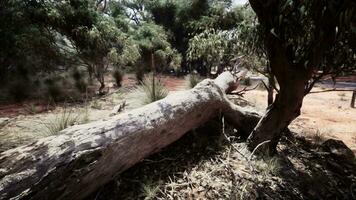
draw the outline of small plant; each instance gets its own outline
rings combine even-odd
[[[193,88],[201,81],[201,77],[198,75],[194,74],[190,74],[189,76],[188,74],[189,86],[191,88]]]
[[[81,123],[88,123],[90,120],[89,107],[88,98],[88,94],[86,90],[86,93],[84,101],[84,111],[82,112],[83,114]]]
[[[166,89],[161,81],[151,77],[146,77],[136,89],[139,93],[140,92],[144,94],[144,98],[143,96],[142,100],[144,104],[148,104],[161,99],[165,98],[168,94],[168,90]]]
[[[35,105],[31,103],[32,104],[26,104],[24,109],[25,109],[26,112],[30,114],[35,114],[39,112],[39,111]]]
[[[74,125],[78,121],[79,115],[75,113],[74,112],[73,110],[66,108],[68,107],[63,107],[65,108],[58,114],[53,118],[48,120],[47,122],[40,122],[40,123],[43,127],[43,132],[48,135],[54,135],[58,133],[59,131],[63,130],[68,127]]]
[[[142,184],[142,189],[141,189],[144,196],[144,199],[147,200],[155,199],[156,196],[159,191],[159,185],[154,185],[151,181],[147,181],[147,182]]]
[[[344,97],[347,95],[343,92],[337,94],[339,95],[337,96]]]
[[[89,106],[87,105],[85,105],[84,109],[82,114],[83,114],[81,121],[81,123],[85,124],[83,123],[88,123],[90,121]]]
[[[256,168],[261,172],[263,176],[267,176],[270,174],[276,175],[280,172],[281,168],[280,162],[278,157],[269,157],[263,160],[256,161]]]
[[[312,139],[314,143],[319,144],[321,144],[325,139],[323,135],[319,130],[319,129],[317,130],[312,134],[311,139]]]
[[[98,100],[94,100],[91,105],[92,108],[100,110],[102,109],[102,105]]]
[[[112,74],[112,75],[115,80],[117,87],[121,87],[122,86],[122,82],[124,74],[121,70],[117,69],[115,69],[113,73]]]

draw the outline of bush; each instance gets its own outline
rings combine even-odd
[[[159,79],[154,79],[154,85],[153,82],[153,77],[149,76],[148,78],[148,76],[140,83],[142,84],[137,87],[138,92],[142,92],[144,95],[144,97],[142,99],[144,104],[148,104],[153,102],[164,98],[168,95],[168,91],[163,84]]]
[[[29,97],[30,95],[30,87],[31,83],[29,81],[23,80],[16,80],[8,85],[8,94],[10,97],[11,98],[16,101],[21,101]]]
[[[75,84],[75,86],[78,91],[82,93],[86,92],[88,84],[83,80],[79,80],[77,81],[76,79]]]
[[[78,91],[82,93],[86,92],[88,84],[87,83],[84,79],[84,74],[80,72],[76,67],[71,74],[71,75],[75,82],[75,87]]]
[[[189,86],[190,88],[194,88],[202,79],[199,75],[193,74],[189,74],[188,77],[189,82]]]
[[[136,76],[136,78],[139,83],[143,82],[144,74],[145,73],[141,70],[136,70],[135,74]]]
[[[55,100],[59,100],[62,96],[62,91],[59,85],[53,80],[51,79],[49,79],[45,81],[45,83],[47,87],[47,91],[49,98]]]
[[[123,71],[119,70],[120,69],[115,69],[113,73],[112,74],[112,75],[115,80],[117,87],[121,87],[123,85],[121,84],[123,79],[124,74]]]

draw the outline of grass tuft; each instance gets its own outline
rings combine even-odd
[[[53,118],[45,122],[40,122],[40,123],[42,126],[42,131],[47,135],[54,135],[68,127],[74,125],[78,122],[79,118],[79,114],[77,114],[71,109],[66,108],[68,107],[64,107],[62,111]]]
[[[189,84],[189,88],[194,88],[202,79],[199,75],[195,74],[189,74],[188,77]]]
[[[137,86],[136,91],[136,92],[141,93],[143,94],[142,103],[144,104],[148,104],[164,98],[168,95],[168,91],[165,87],[163,83],[158,79],[153,79],[150,75],[150,77],[147,76],[141,83],[141,85]]]

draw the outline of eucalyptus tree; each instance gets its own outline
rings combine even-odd
[[[177,69],[181,63],[181,56],[169,41],[169,34],[164,28],[153,21],[151,13],[147,9],[151,2],[140,0],[122,0],[124,1],[112,2],[110,7],[111,11],[110,15],[112,16],[117,24],[117,27],[128,35],[128,39],[132,42],[132,47],[135,47],[139,53],[139,57],[135,60],[134,69],[136,72],[137,77],[141,82],[144,73],[153,70],[163,71],[172,68]]]
[[[234,29],[240,20],[239,16],[231,7],[231,0],[192,0],[194,1],[182,0],[173,1],[169,0],[153,0],[146,3],[147,12],[150,13],[154,22],[164,27],[168,34],[168,39],[171,44],[182,56],[182,67],[187,68],[191,63],[197,59],[190,59],[187,54],[192,51],[192,44],[189,48],[189,43],[195,41],[190,39],[192,39],[196,36],[200,38],[206,37],[207,31],[212,29],[216,32]]]
[[[312,0],[308,1],[294,0],[249,0],[250,4],[257,16],[260,28],[260,35],[263,42],[262,48],[266,53],[271,70],[271,72],[275,77],[280,87],[279,92],[272,105],[267,108],[266,112],[250,135],[248,139],[249,146],[251,150],[255,149],[259,144],[264,143],[261,147],[265,153],[274,153],[278,142],[281,137],[284,130],[295,118],[299,116],[304,96],[310,92],[316,82],[323,76],[351,72],[355,70],[356,48],[356,2],[351,0],[345,0],[341,1],[333,0]]]

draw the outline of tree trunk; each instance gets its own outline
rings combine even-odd
[[[297,78],[287,84],[281,86],[280,91],[276,96],[275,101],[267,108],[266,112],[248,138],[248,146],[252,152],[260,143],[261,145],[258,150],[263,153],[270,155],[274,155],[279,140],[282,136],[283,132],[294,119],[300,115],[300,110],[304,96],[305,82]]]
[[[350,103],[351,108],[355,108],[355,104],[356,94],[356,90],[354,92],[353,90],[351,101],[351,105]]]
[[[96,77],[98,81],[100,84],[99,91],[98,89],[99,95],[102,95],[106,93],[103,91],[105,88],[105,80],[104,75],[105,75],[104,71],[104,66],[102,65],[98,65],[97,67],[96,65],[96,69],[95,71]]]
[[[250,132],[255,125],[250,123],[256,123],[259,119],[257,114],[233,104],[225,97],[225,92],[229,92],[237,85],[231,73],[225,72],[214,80],[204,80],[193,89],[174,93],[161,100],[122,114],[88,124],[73,126],[62,131],[57,135],[44,138],[32,144],[9,150],[0,154],[0,199],[83,199],[119,174],[144,158],[156,152],[175,141],[187,132],[203,124],[211,118],[222,112],[227,120],[233,124],[240,132]]]

